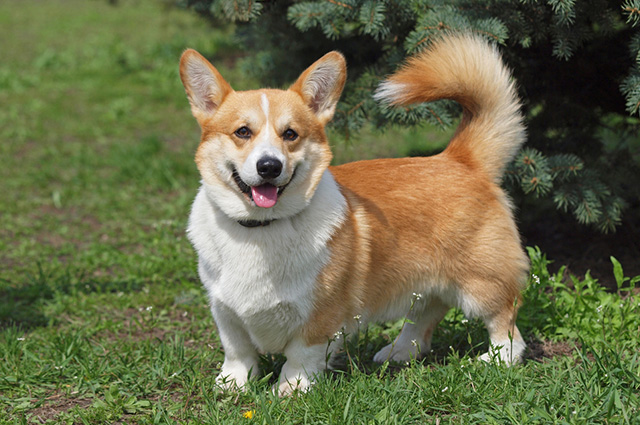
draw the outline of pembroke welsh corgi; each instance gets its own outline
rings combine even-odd
[[[329,167],[332,156],[324,128],[333,115],[347,77],[345,59],[339,52],[330,52],[306,69],[288,90],[265,89],[236,92],[205,58],[192,49],[183,53],[179,70],[194,115],[201,128],[201,139],[195,158],[203,182],[193,204],[187,233],[199,257],[198,272],[207,291],[225,356],[217,383],[224,387],[241,387],[258,372],[258,354],[266,351],[286,355],[277,390],[284,395],[297,389],[306,390],[327,366],[327,353],[338,349],[340,330],[350,334],[364,322],[393,320],[408,315],[409,320],[394,343],[383,348],[373,357],[376,362],[409,360],[429,352],[434,328],[452,306],[460,308],[466,316],[481,318],[488,330],[492,348],[482,358],[498,358],[509,365],[520,359],[526,346],[515,324],[521,290],[527,278],[528,260],[522,249],[509,198],[499,186],[504,169],[526,138],[516,87],[496,48],[477,36],[449,34],[412,59],[380,85],[374,97],[391,105],[405,105],[445,98],[459,102],[464,110],[460,125],[445,151],[432,157],[370,160]]]

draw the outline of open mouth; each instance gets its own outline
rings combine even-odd
[[[278,198],[294,177],[295,175],[295,171],[287,184],[279,187],[269,183],[265,183],[258,186],[250,186],[243,181],[234,167],[232,170],[232,176],[241,192],[252,202],[259,207],[266,208],[272,208],[277,202]]]

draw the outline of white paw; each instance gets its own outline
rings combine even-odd
[[[220,374],[216,379],[216,384],[221,390],[226,391],[243,391],[246,383],[247,379],[241,380],[243,379],[237,379],[232,377],[228,375],[224,375]]]
[[[289,378],[285,380],[281,379],[278,388],[278,394],[280,397],[284,397],[292,395],[295,391],[306,392],[310,389],[313,384],[313,382],[310,378],[305,375],[300,375],[294,378]]]
[[[523,341],[508,341],[503,344],[492,345],[489,351],[479,356],[479,360],[489,363],[496,362],[503,364],[507,366],[511,366],[522,362],[522,355],[526,346]]]
[[[216,385],[220,387],[223,390],[231,390],[235,391],[240,390],[244,390],[245,385],[250,378],[251,377],[257,375],[258,371],[257,365],[253,366],[250,361],[248,364],[238,361],[233,362],[225,361],[223,365],[220,373],[216,379]]]
[[[387,345],[375,354],[373,360],[377,363],[383,363],[388,360],[398,362],[405,362],[416,359],[420,356],[420,348],[418,343],[414,344],[406,344],[396,343],[394,347],[392,344]]]

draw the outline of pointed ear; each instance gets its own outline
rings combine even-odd
[[[187,93],[193,115],[200,122],[209,116],[214,114],[226,96],[234,90],[231,87],[220,74],[204,57],[194,50],[188,49],[182,55],[180,62],[180,76]]]
[[[289,89],[300,94],[305,102],[312,110],[323,124],[329,122],[333,116],[338,101],[342,92],[346,79],[346,62],[344,56],[338,52],[334,51],[327,54],[318,60],[302,73],[298,79]]]

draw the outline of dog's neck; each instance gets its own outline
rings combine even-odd
[[[258,227],[263,227],[267,226],[272,223],[276,219],[272,219],[270,220],[262,220],[264,221],[256,220],[241,220],[237,221],[241,226],[249,228]]]

